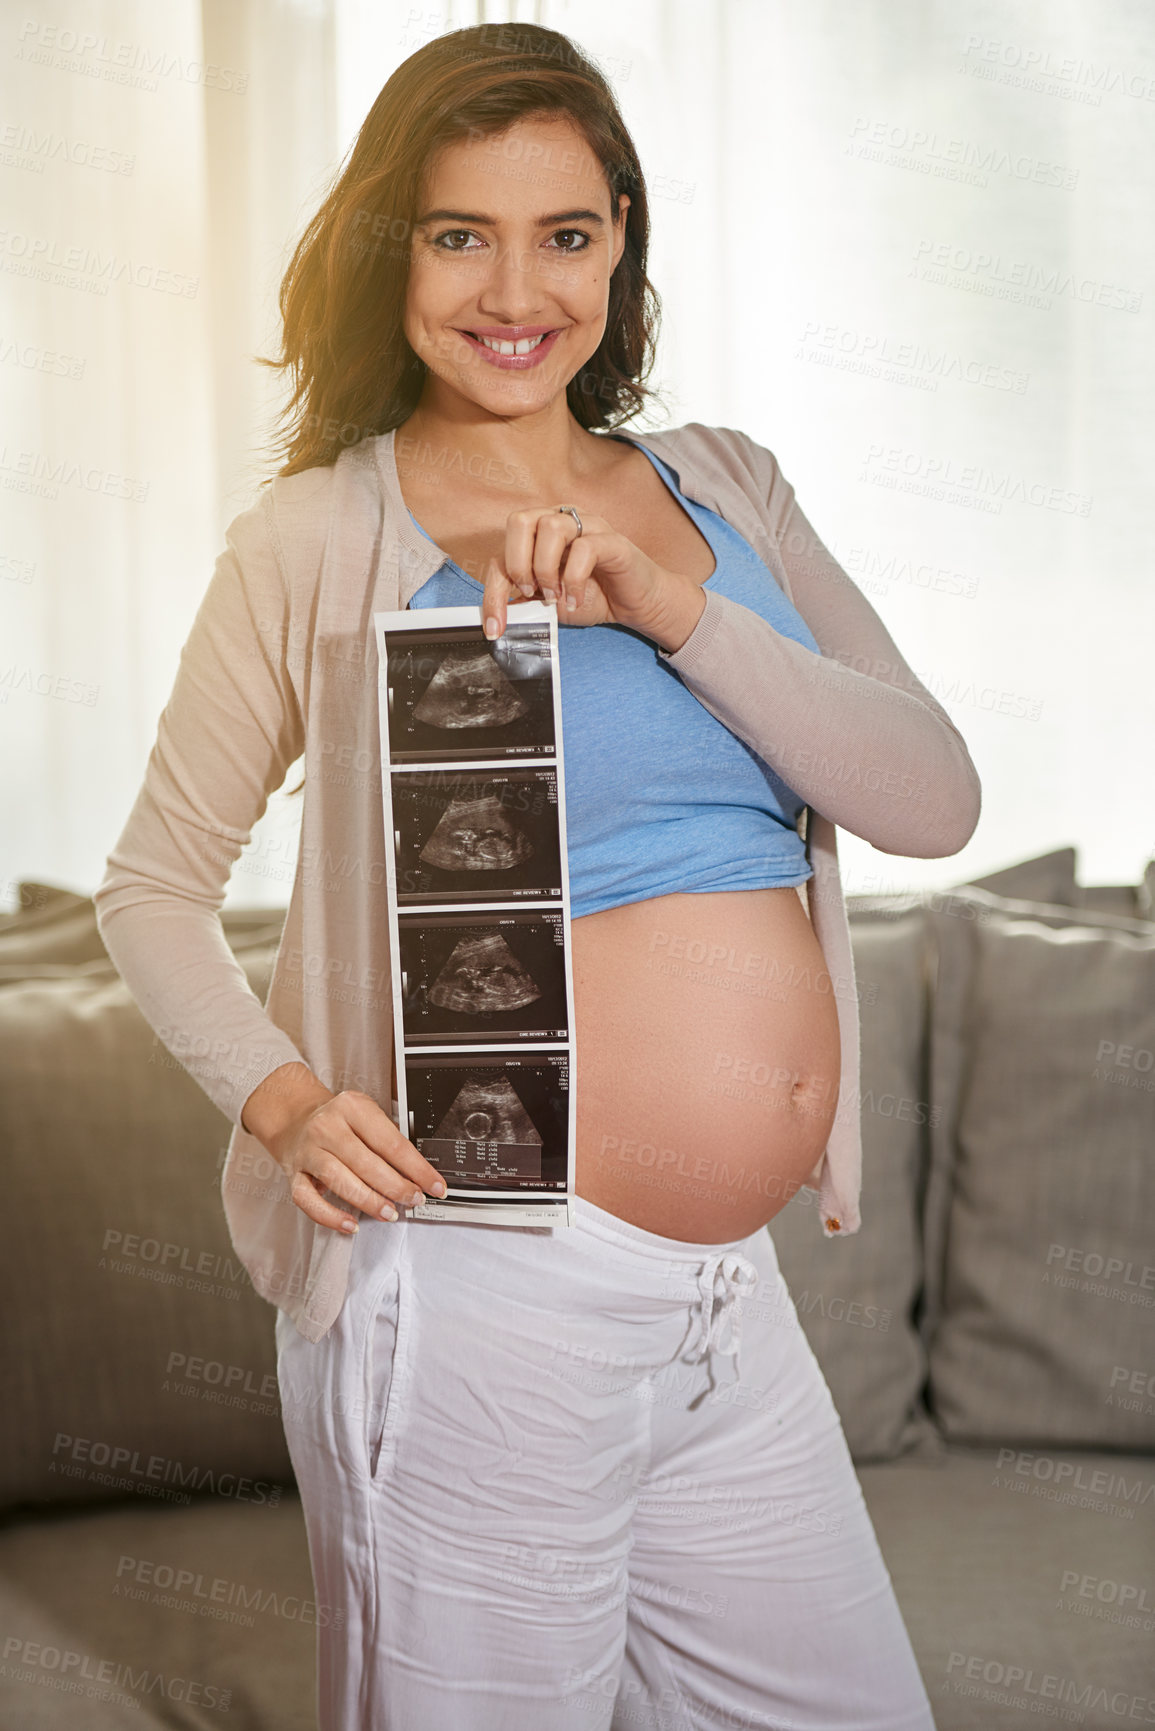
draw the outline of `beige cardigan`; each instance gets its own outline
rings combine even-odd
[[[184,649],[140,792],[94,899],[102,938],[153,1030],[233,1122],[221,1193],[233,1245],[259,1293],[285,1310],[306,1339],[320,1340],[338,1316],[346,1290],[351,1237],[314,1224],[289,1200],[285,1175],[239,1120],[252,1089],[282,1063],[305,1061],[330,1089],[357,1088],[390,1103],[392,1026],[373,611],[403,608],[444,557],[411,523],[398,482],[393,442],[405,432],[368,438],[329,465],[275,479],[233,522]],[[803,886],[808,909],[836,1000],[842,1050],[839,1105],[828,1145],[804,1188],[817,1194],[824,1234],[857,1232],[861,1165],[858,1000],[836,848],[836,822],[890,853],[934,857],[958,852],[974,830],[981,802],[978,778],[961,735],[907,665],[874,610],[814,534],[771,453],[740,432],[695,424],[632,438],[673,466],[686,496],[717,511],[751,543],[810,627],[821,654],[783,637],[752,611],[713,591],[689,640],[665,659],[703,703],[752,748],[807,802],[802,828],[814,876]],[[299,858],[265,1009],[227,947],[218,916],[231,869],[272,794],[303,752],[306,771]]]

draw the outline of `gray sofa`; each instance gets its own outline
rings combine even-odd
[[[1155,1722],[1155,1233],[1155,871],[1138,887],[1082,889],[1068,848],[954,891],[850,901],[863,1024],[864,1225],[857,1236],[827,1242],[804,1192],[770,1226],[798,1313],[835,1398],[941,1730],[1028,1725],[1045,1716],[1091,1728]],[[9,1727],[227,1726],[295,1731],[312,1727],[316,1629],[340,1612],[313,1600],[305,1533],[278,1413],[272,1309],[255,1296],[229,1245],[217,1192],[229,1126],[147,1027],[102,950],[87,897],[25,883],[19,912],[0,919],[0,1116],[10,1250],[0,1266],[7,1356],[0,1464],[0,1726]],[[281,918],[258,911],[226,915],[228,937],[256,990],[265,990]]]

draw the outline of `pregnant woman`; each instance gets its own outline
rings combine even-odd
[[[888,853],[945,857],[964,846],[979,817],[980,789],[965,743],[801,513],[772,453],[740,432],[697,425],[646,435],[621,430],[645,403],[656,303],[645,273],[648,224],[644,175],[607,83],[571,40],[534,25],[459,30],[420,49],[387,82],[284,279],[284,356],[294,382],[284,467],[256,505],[236,518],[185,650],[141,793],[97,895],[103,937],[152,1024],[234,1123],[222,1191],[233,1241],[260,1292],[275,1303],[283,1418],[303,1501],[318,1603],[320,1731],[575,1731],[742,1726],[817,1731],[929,1731],[931,1711],[829,1392],[800,1328],[765,1225],[794,1196],[827,1239],[858,1230],[858,1008],[835,850],[838,823]],[[418,1220],[408,1210],[445,1187],[397,1123],[372,612],[396,607],[480,606],[488,636],[499,637],[524,598],[557,603],[565,744],[577,1051],[576,1224],[533,1227]],[[229,871],[272,793],[304,755],[301,852],[268,1002],[262,1009],[225,945],[218,916]]]

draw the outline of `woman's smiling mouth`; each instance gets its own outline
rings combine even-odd
[[[476,331],[462,329],[458,332],[487,362],[504,370],[522,371],[537,365],[551,349],[561,332],[556,328],[511,326],[507,327],[484,327]]]

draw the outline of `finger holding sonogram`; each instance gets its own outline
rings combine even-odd
[[[458,648],[448,651],[425,691],[413,708],[414,719],[443,730],[503,726],[526,714],[527,707],[487,649]]]
[[[548,627],[543,631],[532,631],[514,624],[510,626],[500,639],[487,643],[488,650],[509,678],[521,682],[533,680],[550,680],[551,669]],[[523,690],[533,689],[523,685]]]
[[[524,830],[517,828],[497,797],[491,796],[476,800],[456,800],[451,802],[419,854],[420,860],[443,869],[480,871],[507,870],[522,863],[533,854],[533,846]]]
[[[429,990],[429,1000],[439,1008],[474,1015],[492,1014],[523,1007],[540,999],[542,992],[499,934],[463,938],[457,945]]]

